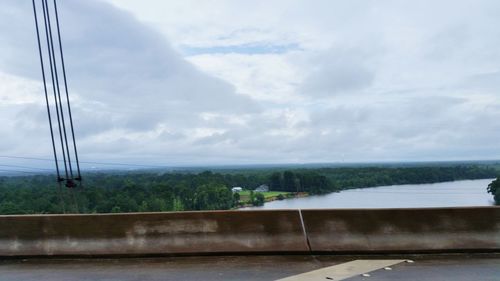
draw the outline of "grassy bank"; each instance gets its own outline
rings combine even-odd
[[[293,197],[293,193],[289,192],[277,191],[270,191],[266,192],[259,192],[263,194],[266,202],[276,200],[276,199],[280,194],[285,198]],[[239,191],[240,196],[240,200],[244,202],[249,200],[250,198],[250,192],[252,192],[248,190],[244,190],[240,192]],[[253,192],[255,194],[258,192]]]

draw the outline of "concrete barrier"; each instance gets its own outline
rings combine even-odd
[[[335,252],[358,253],[383,252],[455,252],[468,251],[483,252],[500,251],[500,207],[472,207],[470,208],[428,208],[406,209],[348,209],[326,210],[302,210],[302,217],[312,252]]]
[[[285,252],[304,252],[308,250],[302,227],[299,210],[265,212],[251,211],[231,211],[123,214],[77,215],[39,215],[17,216],[0,216],[0,256],[4,256],[102,255],[202,254],[215,253]]]
[[[149,255],[255,253],[307,253],[314,252],[335,253],[406,252],[495,251],[500,252],[500,208],[494,207],[477,208],[399,209],[305,210],[243,211],[226,211],[116,214],[0,216],[0,256],[90,256],[113,255]]]

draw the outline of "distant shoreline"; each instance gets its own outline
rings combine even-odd
[[[310,196],[311,195],[306,192],[304,192],[288,193],[284,192],[280,194],[289,194],[283,198],[285,199],[279,199],[278,196],[270,196],[265,198],[265,200],[264,204],[269,202],[276,201],[292,199],[301,198]],[[254,207],[258,207],[260,206],[255,206],[249,203],[246,203],[242,205],[237,206],[239,207],[233,208],[236,210],[246,208]]]
[[[449,197],[453,197],[460,196],[461,185],[467,185],[467,182],[487,181],[485,182],[488,183],[496,179],[494,178],[489,178],[485,179],[465,179],[450,181],[446,181],[430,183],[412,184],[401,184],[352,188],[343,189],[338,192],[333,192],[315,195],[306,195],[301,197],[310,197],[313,201],[308,203],[314,206],[300,207],[293,203],[294,208],[323,208],[321,200],[317,202],[311,197],[326,197],[334,193],[341,193],[349,191],[356,192],[356,201],[351,201],[354,200],[351,196],[342,196],[343,200],[348,199],[345,202],[362,202],[367,197],[379,199],[374,201],[378,202],[381,198],[380,197],[381,193],[388,201],[383,201],[389,204],[384,207],[380,206],[366,206],[362,204],[363,207],[370,208],[418,208],[418,206],[412,206],[412,202],[409,202],[410,205],[406,206],[398,206],[394,207],[394,202],[391,203],[391,198],[393,190],[384,190],[391,187],[397,187],[399,192],[395,192],[397,196],[400,192],[406,196],[412,196],[412,194],[420,195],[418,189],[412,187],[423,186],[422,195],[427,193],[432,196],[434,194],[428,189],[433,185],[437,185],[435,192],[438,197],[442,197],[443,192],[450,192]],[[285,209],[289,208],[278,202],[279,207],[263,208],[258,208],[264,206],[256,206],[248,205],[239,209],[251,210],[260,209]],[[422,208],[429,207],[453,207],[456,205],[446,205],[446,203],[442,206],[427,206],[426,202],[422,201],[423,205]],[[342,206],[345,204],[341,203],[334,208],[362,208],[359,206]],[[457,183],[457,189],[459,192],[455,195],[452,191],[453,184],[450,183]],[[489,204],[483,205],[486,206],[495,205],[493,199],[491,199]],[[339,204],[338,200],[333,199],[332,204]],[[443,188],[442,184],[449,184],[444,190],[440,190]],[[383,190],[379,192],[374,192],[373,189],[377,189],[379,188]],[[486,186],[484,186],[484,195],[488,196],[486,190]],[[458,207],[469,206],[460,204],[455,206]],[[295,199],[300,197],[289,197],[288,199]],[[403,203],[407,199],[400,197],[398,199],[403,199]],[[368,189],[366,193],[362,192],[363,189]],[[442,198],[440,198],[441,202],[445,202]],[[405,187],[410,187],[409,189],[405,190]],[[276,201],[274,199],[268,202]],[[470,206],[475,206],[474,204]]]

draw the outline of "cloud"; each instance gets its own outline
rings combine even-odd
[[[500,102],[499,65],[500,61],[498,3],[491,1],[394,2],[330,1],[201,1],[66,0],[59,3],[65,53],[77,135],[83,159],[166,164],[203,164],[407,160],[434,160],[498,158],[500,154],[498,120]],[[0,38],[0,122],[0,154],[50,156],[50,141],[48,133],[30,1],[5,0],[0,11],[0,29],[5,31]]]
[[[500,70],[490,72],[474,74],[469,76],[460,83],[459,86],[464,88],[473,89],[485,92],[497,92],[500,84]]]
[[[189,46],[181,47],[182,52],[187,56],[191,56],[203,54],[229,54],[233,53],[238,54],[278,54],[285,53],[296,50],[301,48],[296,44],[275,45],[271,44],[259,43],[252,43],[254,44],[232,45],[224,46],[202,47],[191,47]]]
[[[205,54],[192,56],[188,57],[189,61],[197,65],[203,70],[225,80],[231,81],[235,84],[237,92],[250,97],[253,99],[264,102],[268,108],[274,104],[286,104],[294,100],[298,101],[302,99],[296,92],[296,87],[302,79],[301,74],[297,66],[288,59],[288,56],[293,56],[293,53],[287,55],[267,54],[255,54],[249,55],[232,53],[230,54]]]
[[[161,144],[160,137],[168,136],[168,131],[176,132],[204,125],[200,116],[200,112],[224,112],[234,114],[246,114],[260,111],[259,106],[250,98],[237,94],[231,84],[202,72],[181,57],[158,32],[138,21],[130,14],[102,1],[83,1],[69,0],[59,4],[67,69],[76,129],[83,153],[94,153],[98,145],[100,153],[126,152],[137,138],[144,138]],[[5,78],[7,84],[22,79],[36,85],[39,96],[19,109],[17,117],[19,135],[34,127],[41,127],[48,131],[44,114],[45,107],[40,85],[41,76],[38,63],[31,2],[27,1],[7,1],[1,13],[0,26],[7,27],[0,48],[5,51],[0,56],[0,70],[13,76]],[[16,95],[18,101],[23,99],[21,95],[28,93],[28,88],[22,91],[18,89]],[[181,135],[186,143],[191,141],[189,135]]]
[[[325,98],[337,95],[348,94],[360,91],[371,86],[375,78],[375,74],[374,70],[370,69],[369,63],[370,57],[362,51],[350,49],[346,50],[333,49],[313,56],[308,65],[310,71],[304,80],[300,90],[303,94],[318,98]]]

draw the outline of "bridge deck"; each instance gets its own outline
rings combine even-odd
[[[392,259],[397,258],[414,260],[414,263],[403,263],[393,266],[391,270],[377,270],[370,273],[370,278],[359,275],[344,280],[356,281],[361,280],[453,280],[457,281],[466,280],[500,280],[500,254],[476,255],[432,255],[380,256],[359,257],[353,256],[337,256],[325,255],[317,256],[301,255],[279,256],[215,256],[193,257],[141,258],[107,259],[14,259],[0,260],[0,279],[4,281],[23,280],[31,281],[60,280],[78,281],[85,280],[104,280],[108,281],[117,280],[125,281],[140,280],[202,280],[206,281],[217,280],[274,280],[358,259]]]

